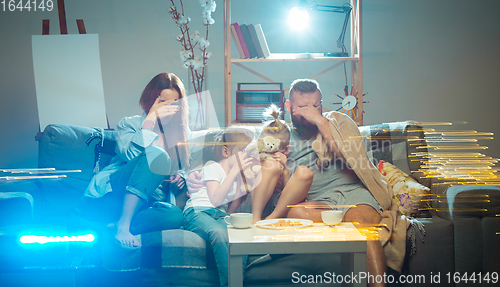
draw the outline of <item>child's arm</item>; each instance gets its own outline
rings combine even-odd
[[[239,197],[235,199],[234,199],[229,206],[227,213],[234,213],[236,212],[238,207],[241,205],[243,197]]]
[[[227,175],[226,179],[221,183],[217,181],[213,180],[207,181],[204,182],[207,189],[207,193],[212,204],[217,207],[221,205],[226,197],[231,188],[233,183],[236,179],[237,173],[231,171],[234,169],[231,170]]]
[[[229,207],[227,212],[230,213],[234,213],[236,212],[238,207],[240,206],[244,199],[247,192],[243,191],[241,187],[242,185],[242,183],[241,176],[237,182],[237,186],[236,189],[237,191]]]
[[[223,202],[230,190],[233,184],[240,172],[239,164],[235,164],[229,171],[226,177],[222,183],[215,181],[206,181],[207,193],[211,202],[215,206],[220,206]],[[241,165],[243,170],[249,166],[252,162],[252,158],[244,158],[244,154],[237,153],[240,158]]]

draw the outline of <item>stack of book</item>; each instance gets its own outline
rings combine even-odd
[[[253,25],[253,24],[246,25],[246,24],[239,25],[237,22],[231,24],[232,37],[234,41],[237,48],[238,54],[240,59],[261,58],[267,58],[271,55],[263,32],[262,28],[260,24]]]

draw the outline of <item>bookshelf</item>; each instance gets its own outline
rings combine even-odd
[[[349,0],[352,7],[350,22],[350,48],[349,53],[350,57],[325,57],[318,54],[296,53],[271,53],[270,58],[255,58],[249,59],[231,58],[231,0],[224,0],[224,91],[225,113],[225,126],[232,125],[232,101],[231,78],[231,68],[232,64],[236,65],[268,82],[274,83],[275,81],[246,66],[245,63],[254,62],[279,62],[302,61],[331,61],[332,65],[326,69],[309,78],[314,79],[325,73],[334,69],[345,63],[350,63],[351,67],[351,83],[353,87],[353,94],[358,93],[358,102],[354,111],[357,116],[353,118],[358,126],[363,125],[363,112],[362,57],[361,4],[362,0]]]

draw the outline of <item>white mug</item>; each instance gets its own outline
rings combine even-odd
[[[253,215],[254,214],[248,213],[234,213],[227,216],[225,216],[224,220],[227,224],[231,224],[233,227],[238,228],[248,228],[252,225]]]
[[[332,225],[337,224],[341,222],[343,217],[343,211],[341,210],[328,210],[326,211],[322,211],[321,214],[322,221],[326,224]]]

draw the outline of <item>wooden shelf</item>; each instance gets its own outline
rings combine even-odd
[[[361,4],[362,0],[349,0],[352,7],[350,21],[350,50],[348,50],[349,55],[355,55],[350,57],[324,57],[322,53],[272,53],[269,58],[261,58],[247,59],[231,58],[231,39],[232,35],[230,27],[231,25],[231,0],[224,0],[224,91],[225,113],[225,126],[233,124],[232,115],[231,67],[234,64],[259,77],[268,82],[275,83],[273,80],[244,65],[247,63],[260,62],[275,62],[334,61],[338,62],[328,68],[311,77],[313,79],[341,65],[346,62],[350,62],[351,68],[351,82],[353,89],[353,94],[358,94],[358,103],[354,110],[356,116],[354,120],[358,126],[363,125],[363,85],[362,36],[361,26],[362,22]]]
[[[231,61],[233,63],[240,62],[269,62],[302,61],[359,61],[359,57],[326,57],[321,53],[273,53],[267,58],[256,58],[248,59],[232,58]]]

